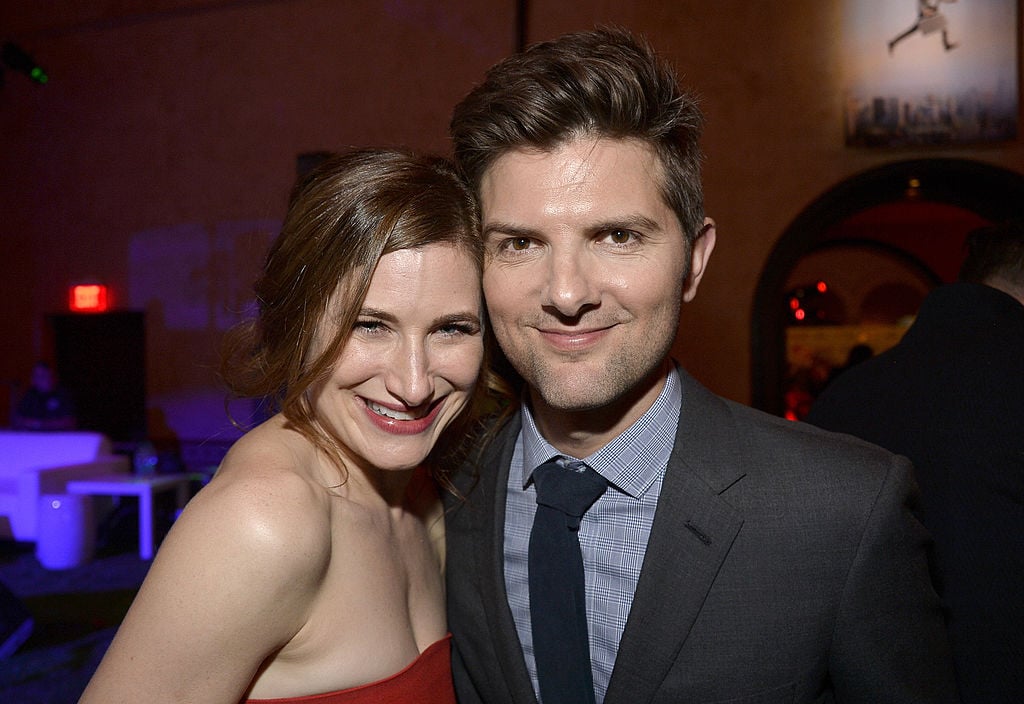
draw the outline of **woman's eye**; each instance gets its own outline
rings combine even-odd
[[[383,325],[380,321],[372,320],[360,320],[355,323],[354,328],[361,331],[372,333],[377,332],[383,329]]]
[[[468,335],[476,335],[479,331],[479,326],[468,323],[454,323],[442,326],[438,329],[440,333],[447,336]]]

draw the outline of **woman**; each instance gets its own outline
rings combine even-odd
[[[472,195],[444,160],[391,151],[362,151],[331,158],[295,189],[282,231],[256,286],[259,317],[231,335],[223,371],[232,389],[242,395],[276,397],[281,411],[242,437],[231,449],[212,481],[193,498],[164,542],[135,601],[80,702],[84,703],[289,701],[312,694],[315,702],[402,701],[453,702],[443,590],[443,517],[435,480],[445,481],[440,469],[453,466],[451,439],[464,438],[486,384],[475,384],[484,356],[478,217]]]

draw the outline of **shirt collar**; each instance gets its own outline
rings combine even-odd
[[[674,443],[682,401],[682,391],[677,369],[673,366],[667,374],[662,390],[652,405],[637,421],[601,449],[585,458],[570,458],[584,461],[622,492],[635,497],[643,494],[666,468]],[[525,490],[531,481],[533,469],[554,456],[569,457],[555,448],[539,433],[528,404],[521,405],[522,427],[521,436],[523,461],[522,472],[522,485]]]

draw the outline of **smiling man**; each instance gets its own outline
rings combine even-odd
[[[484,236],[488,260],[485,295],[503,351],[530,385],[533,415],[543,436],[580,458],[593,453],[636,421],[659,394],[672,363],[668,357],[679,317],[681,299],[691,300],[714,244],[715,231],[709,222],[692,248],[688,247],[677,217],[661,197],[655,177],[659,167],[653,151],[641,141],[590,137],[555,146],[551,151],[513,150],[496,161],[480,180],[480,192],[487,214]]]
[[[618,29],[571,34],[500,62],[456,108],[451,125],[456,157],[480,198],[485,255],[484,293],[494,334],[520,382],[521,402],[485,449],[448,512],[448,599],[460,702],[734,702],[953,702],[957,700],[939,602],[929,581],[925,555],[927,536],[908,510],[914,489],[907,461],[871,446],[763,414],[713,395],[670,358],[682,304],[694,298],[714,248],[717,229],[704,214],[698,141],[702,118],[693,98],[680,92],[672,71],[645,43]]]

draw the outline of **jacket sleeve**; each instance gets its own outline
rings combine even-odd
[[[903,703],[959,703],[942,606],[930,580],[927,555],[931,540],[912,510],[918,495],[908,460],[895,455],[870,511],[844,587],[830,654],[830,674],[838,703],[851,704],[882,702]]]

